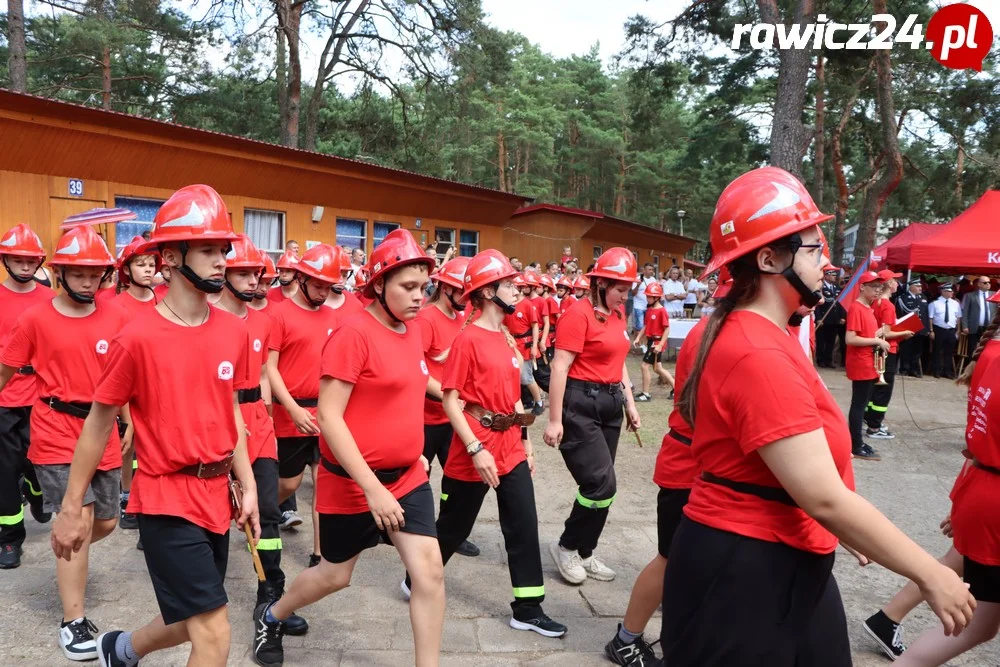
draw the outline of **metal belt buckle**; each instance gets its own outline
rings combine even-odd
[[[46,403],[46,404],[50,409],[55,410],[54,405],[57,399],[54,397],[49,397],[49,399]]]
[[[199,478],[204,479],[203,475],[204,469],[205,471],[206,466],[203,462],[199,462],[197,469],[197,472],[196,477]]]
[[[484,413],[480,418],[480,424],[486,428],[491,428],[494,423],[494,416],[489,413]]]

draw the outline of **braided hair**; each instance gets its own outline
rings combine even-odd
[[[1000,308],[998,308],[996,313],[988,326],[982,330],[978,343],[970,358],[969,362],[965,367],[955,382],[960,385],[970,386],[971,382],[971,378],[977,362],[986,346],[1000,331]]]

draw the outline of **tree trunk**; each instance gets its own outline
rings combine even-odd
[[[508,192],[506,172],[507,166],[507,148],[502,126],[497,133],[497,151],[498,189],[503,192]],[[502,103],[497,103],[497,118],[502,121],[503,117],[503,107]]]
[[[8,65],[11,90],[22,93],[27,92],[27,75],[25,30],[23,0],[8,0],[8,28],[9,54]]]
[[[300,44],[299,33],[303,4],[289,0],[277,0],[278,23],[284,30],[288,56],[288,65],[285,97],[286,101],[285,112],[281,119],[282,127],[281,135],[285,146],[296,148],[298,145],[299,123],[301,107],[301,96],[302,76],[300,56]]]
[[[808,148],[810,133],[802,121],[806,95],[806,88],[812,56],[811,50],[807,49],[779,50],[779,69],[770,144],[770,164],[784,169],[802,179],[802,160]],[[803,25],[815,22],[815,0],[799,0],[792,24]],[[776,0],[757,0],[763,22],[777,25],[782,22]]]
[[[966,153],[963,142],[958,144],[956,171],[955,198],[958,206],[962,207],[963,195],[963,179],[964,165],[966,157]]]
[[[898,141],[898,131],[902,124],[902,118],[897,121],[892,88],[892,74],[890,54],[888,50],[876,50],[874,55],[877,72],[877,97],[880,127],[882,137],[884,160],[884,171],[875,183],[868,190],[862,212],[858,236],[855,248],[856,261],[868,255],[875,245],[878,219],[885,203],[898,186],[903,177],[903,161]],[[873,0],[873,13],[887,13],[886,0]],[[884,29],[884,24],[878,23],[874,25],[878,31]]]
[[[112,86],[111,58],[109,46],[105,45],[102,52],[102,108],[105,110],[111,110]]]
[[[286,37],[284,25],[283,12],[277,11],[279,24],[276,30],[277,43],[276,58],[276,69],[277,99],[279,111],[279,144],[288,145],[287,127],[285,121],[288,111],[287,66]]]
[[[867,69],[854,86],[845,102],[841,117],[838,123],[834,128],[831,137],[831,158],[837,189],[837,201],[835,209],[835,220],[834,241],[832,258],[834,265],[842,265],[844,246],[844,232],[849,201],[849,192],[844,167],[842,152],[842,137],[863,84],[873,67],[875,61],[870,61]]]
[[[625,157],[624,153],[618,156],[618,167],[619,165],[618,176],[615,186],[615,196],[613,210],[615,216],[622,216],[623,214],[625,195],[625,183],[627,170]]]
[[[821,52],[817,58],[816,69],[816,93],[814,164],[813,187],[814,199],[818,207],[822,210],[824,195],[825,151],[825,59]]]

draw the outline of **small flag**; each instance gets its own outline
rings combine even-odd
[[[68,230],[76,227],[115,223],[137,219],[137,214],[127,209],[121,208],[96,208],[66,218],[60,226],[61,230]]]
[[[868,258],[857,268],[848,284],[842,291],[837,300],[845,310],[848,310],[860,293],[860,288],[859,279],[861,275],[868,271],[873,260],[873,255],[869,254]]]

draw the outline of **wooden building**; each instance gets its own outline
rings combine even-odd
[[[29,223],[50,250],[61,233],[59,226],[66,217],[97,207],[125,207],[138,213],[138,220],[99,228],[111,247],[121,248],[148,228],[163,201],[177,188],[198,182],[213,186],[227,202],[236,231],[245,231],[258,246],[277,257],[289,240],[297,240],[304,251],[314,241],[372,250],[390,230],[401,227],[410,230],[421,244],[437,243],[439,256],[452,244],[461,255],[470,256],[485,248],[496,248],[525,262],[558,260],[567,244],[584,268],[602,251],[614,245],[628,245],[642,262],[679,263],[695,241],[602,214],[548,205],[530,206],[530,198],[356,161],[8,91],[0,89],[0,235],[18,223]]]
[[[628,247],[633,252],[640,266],[650,261],[658,273],[674,264],[681,266],[684,256],[695,245],[695,239],[657,230],[647,226],[596,212],[547,204],[536,204],[517,210],[504,227],[502,248],[508,255],[518,257],[525,264],[534,261],[545,262],[560,259],[565,246],[570,246],[572,255],[580,260],[580,268],[586,269],[604,250],[616,246]]]

